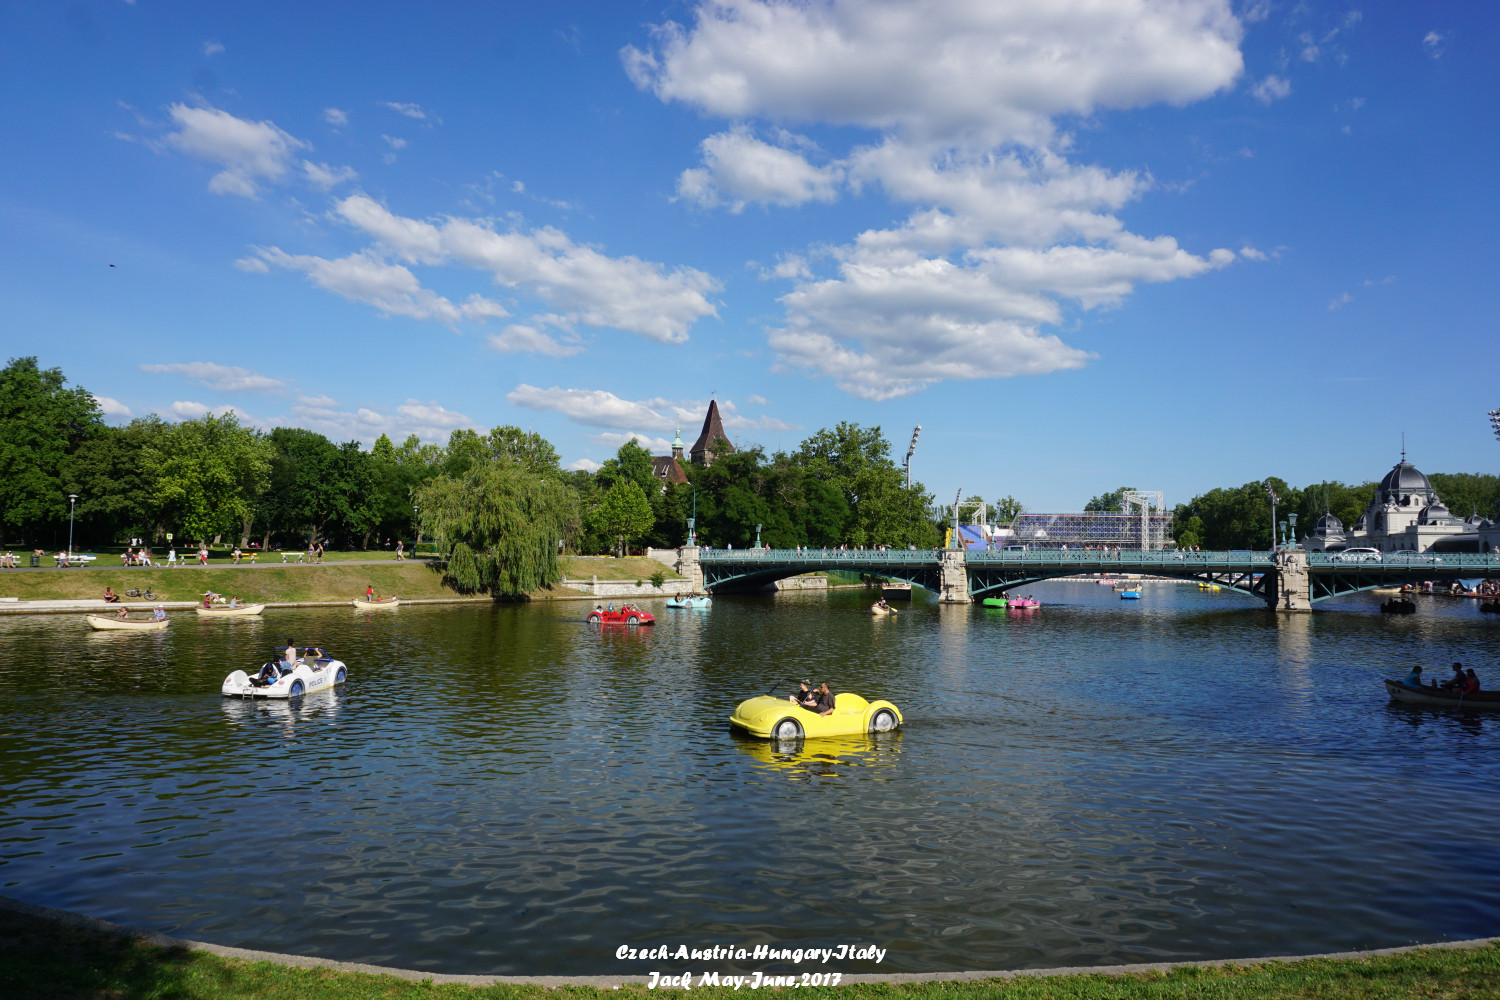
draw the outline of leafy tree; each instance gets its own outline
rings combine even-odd
[[[143,449],[143,459],[155,482],[153,497],[167,524],[179,527],[184,538],[207,539],[243,526],[254,516],[256,504],[266,486],[271,467],[271,450],[266,440],[252,429],[241,426],[233,412],[218,416],[210,414],[172,426]]]
[[[81,387],[68,388],[61,368],[40,369],[36,357],[12,358],[0,374],[0,526],[19,530],[24,541],[34,538],[42,526],[66,521],[68,514],[67,485],[63,480],[67,458],[90,436],[103,426],[99,407],[93,396]]]
[[[1201,527],[1200,544],[1206,549],[1263,549],[1269,547],[1272,540],[1271,505],[1265,489],[1260,482],[1250,482],[1236,488],[1216,488],[1175,509],[1174,522],[1178,527],[1178,544],[1190,544],[1181,536],[1184,530],[1198,531],[1190,526],[1192,519],[1197,518]],[[1278,496],[1277,518],[1284,519],[1285,514],[1298,509],[1302,502],[1302,491],[1291,488],[1282,480],[1274,477],[1268,480]]]
[[[65,479],[67,490],[80,496],[76,510],[80,540],[111,541],[122,534],[135,533],[154,541],[162,530],[155,495],[155,484],[144,457],[147,447],[157,444],[170,426],[155,414],[133,420],[126,426],[117,428],[102,424],[82,442],[66,463]]]
[[[1084,505],[1084,512],[1116,513],[1121,512],[1125,493],[1135,488],[1130,486],[1124,486],[1092,498]]]
[[[621,478],[606,490],[591,513],[591,517],[600,528],[616,539],[616,554],[622,558],[625,554],[628,539],[639,536],[650,530],[655,521],[645,494],[635,482]]]
[[[578,530],[577,493],[557,476],[537,474],[513,459],[473,460],[461,476],[442,474],[418,489],[414,498],[421,509],[421,527],[449,554],[444,577],[446,584],[463,593],[488,593],[497,597],[522,597],[535,590],[556,584],[560,579],[559,546]]]
[[[336,486],[339,451],[325,436],[307,429],[279,427],[272,430],[266,441],[271,451],[269,462],[269,487],[261,507],[261,520],[266,529],[268,545],[271,535],[296,535],[302,544],[312,544],[323,537],[325,528],[339,510],[339,492]]]
[[[1009,524],[1015,521],[1024,510],[1022,503],[1013,496],[1008,495],[994,501],[992,505],[992,521],[997,524]]]
[[[1428,478],[1444,503],[1457,517],[1466,518],[1475,513],[1488,518],[1500,517],[1500,477],[1487,474],[1460,473],[1454,474],[1434,473]]]

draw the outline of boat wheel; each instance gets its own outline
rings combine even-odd
[[[894,730],[899,724],[894,713],[888,709],[880,709],[872,717],[870,727],[871,732],[888,732]]]
[[[771,735],[773,739],[784,741],[799,739],[803,734],[801,725],[794,719],[784,718],[773,726]]]
[[[289,690],[289,697],[299,697],[304,694],[305,688],[303,681],[299,679],[294,680]]]

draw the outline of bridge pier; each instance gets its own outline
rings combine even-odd
[[[1273,609],[1282,612],[1310,612],[1312,608],[1311,578],[1307,551],[1295,549],[1285,549],[1274,553],[1275,577],[1273,586],[1267,588],[1268,601]]]
[[[970,603],[970,598],[965,551],[961,548],[949,548],[939,551],[939,576],[940,582],[939,599],[940,603]]]
[[[677,558],[673,568],[675,572],[689,581],[690,592],[705,593],[703,575],[699,555],[699,550],[697,546],[685,546],[677,550]]]

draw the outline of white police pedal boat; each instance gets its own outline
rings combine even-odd
[[[284,660],[270,660],[252,676],[239,669],[227,676],[221,688],[222,695],[230,697],[284,699],[333,688],[344,683],[347,675],[346,665],[341,661],[324,655],[320,657],[310,651],[292,664]]]

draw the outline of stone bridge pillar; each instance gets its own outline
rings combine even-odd
[[[677,559],[673,567],[674,571],[689,581],[690,590],[699,593],[704,591],[702,570],[698,555],[698,546],[685,546],[677,549]]]
[[[1310,576],[1307,553],[1299,549],[1285,549],[1275,553],[1276,577],[1274,595],[1268,590],[1274,610],[1286,612],[1308,612],[1312,610]]]
[[[939,599],[940,603],[969,603],[971,598],[969,593],[965,554],[963,548],[946,548],[939,551],[940,586]]]

